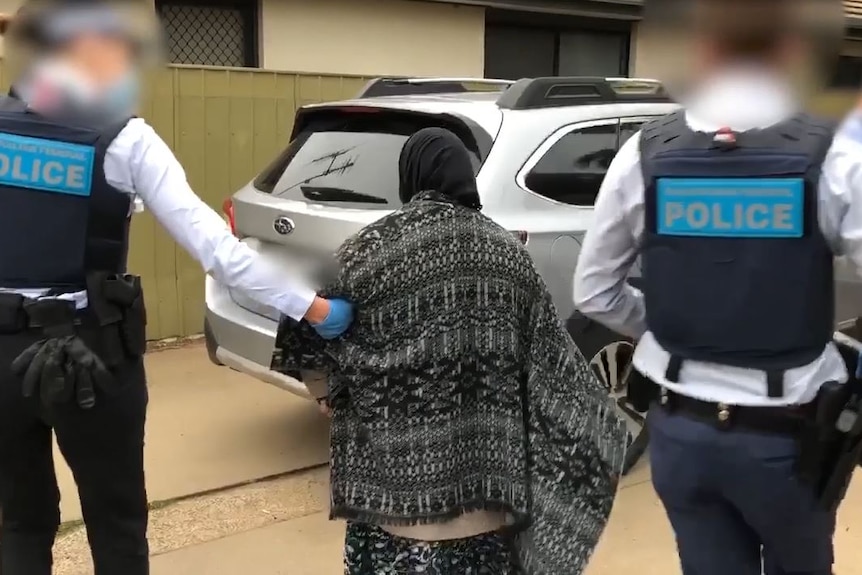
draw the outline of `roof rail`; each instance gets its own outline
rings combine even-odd
[[[356,98],[365,98],[385,96],[454,93],[462,93],[471,92],[470,85],[481,85],[504,90],[516,82],[508,80],[487,79],[479,78],[421,78],[397,77],[381,77],[369,81],[360,91]]]
[[[520,79],[503,93],[497,101],[498,107],[515,110],[521,110],[607,103],[644,102],[669,102],[673,101],[659,81],[651,79],[628,78],[572,77],[541,77]]]

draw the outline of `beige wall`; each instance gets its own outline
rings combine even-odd
[[[259,36],[261,45],[261,66],[271,69],[304,72],[368,75],[419,75],[482,76],[484,71],[484,8],[403,0],[261,0],[262,8]],[[0,0],[0,12],[15,12],[23,0]],[[0,41],[0,56],[4,52]]]
[[[262,0],[261,30],[262,66],[268,69],[341,74],[380,75],[481,76],[484,71],[484,8],[402,0]]]
[[[22,3],[22,0],[0,0],[0,13],[13,13],[19,8]],[[0,55],[4,54],[3,42],[0,38]]]
[[[638,24],[633,25],[632,42],[630,61],[630,72],[633,76],[646,78],[661,76],[660,70],[666,70],[667,64],[675,58],[679,58],[680,54],[666,37],[654,35],[650,36],[644,33],[642,27]]]

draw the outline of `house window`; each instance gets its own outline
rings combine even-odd
[[[488,9],[486,13],[485,46],[485,76],[490,78],[513,79],[544,76],[628,76],[631,26],[628,22],[616,22],[604,20]]]
[[[626,34],[607,32],[575,31],[560,32],[558,40],[557,74],[561,76],[628,76],[628,54],[630,34]]]
[[[858,90],[862,85],[862,57],[854,56],[841,56],[836,66],[830,83],[830,87],[838,89],[849,89]]]
[[[258,66],[257,31],[258,17],[257,2],[220,0],[206,2],[194,0],[157,0],[156,5],[165,29],[169,59],[171,63],[231,67],[254,67]]]

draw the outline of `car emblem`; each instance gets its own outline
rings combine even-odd
[[[273,228],[278,234],[283,235],[287,235],[293,232],[295,228],[294,222],[289,218],[285,216],[278,216],[273,223]]]

